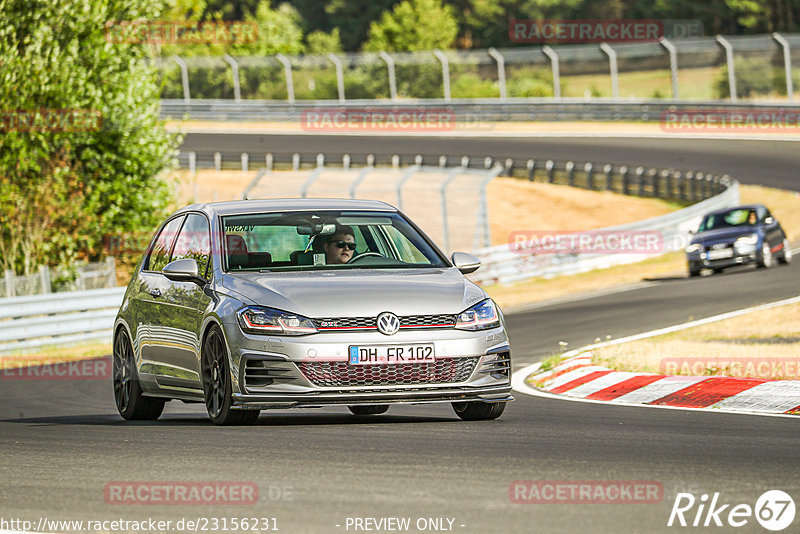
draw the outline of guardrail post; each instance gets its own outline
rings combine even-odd
[[[661,175],[664,179],[664,184],[665,184],[663,197],[665,199],[674,197],[673,193],[674,189],[672,178],[672,173],[668,170],[662,170]]]
[[[558,101],[561,97],[559,57],[555,50],[546,44],[542,49],[543,53],[550,59],[553,79],[553,86],[554,98]]]
[[[439,165],[442,169],[443,168],[447,166],[447,156],[443,155],[442,154],[439,158]]]
[[[196,173],[196,152],[191,150],[188,154],[189,171],[192,175]]]
[[[693,171],[687,171],[684,180],[685,185],[688,191],[688,196],[690,201],[696,201],[695,175]]]
[[[506,89],[506,78],[504,57],[502,55],[498,50],[493,47],[490,47],[487,52],[497,63],[498,79],[500,95],[500,100],[505,100],[507,96]]]
[[[5,282],[5,297],[15,297],[15,274],[13,270],[5,270],[4,280]]]
[[[574,186],[574,168],[575,166],[573,161],[567,161],[565,168],[567,175],[567,184],[570,186]]]
[[[417,154],[414,159],[415,165],[420,166],[421,166],[423,162],[423,158],[422,155]]]
[[[606,43],[601,43],[600,46],[601,50],[608,56],[612,88],[612,99],[619,100],[619,85],[618,74],[617,55],[613,48]]]
[[[111,256],[106,258],[105,263],[108,274],[107,284],[106,288],[113,288],[117,286],[116,273],[116,266],[114,257]],[[48,271],[48,283],[49,281],[49,269]],[[47,291],[49,294],[49,286]]]
[[[674,180],[678,183],[678,195],[679,199],[685,201],[687,197],[686,192],[686,182],[683,178],[681,171],[676,171],[673,175]]]
[[[324,167],[325,156],[321,153],[319,153],[316,157],[316,164],[317,168]]]
[[[400,162],[400,156],[398,155],[393,155],[391,159],[392,163],[392,167],[395,171],[399,168]]]
[[[300,156],[297,152],[292,155],[292,169],[295,171],[299,170],[300,166]]]
[[[287,89],[287,99],[289,103],[295,103],[295,97],[291,61],[287,57],[282,54],[276,54],[275,58],[284,66],[284,70],[285,78]]]
[[[240,85],[239,72],[238,64],[233,57],[228,54],[224,54],[223,59],[231,66],[232,72],[233,85],[234,95],[234,100],[237,102],[241,101]]]
[[[678,100],[679,96],[678,81],[678,74],[677,51],[676,47],[666,38],[662,37],[660,40],[661,45],[667,50],[669,54],[672,95],[672,100]]]
[[[644,196],[644,177],[645,169],[640,166],[635,171],[636,175],[637,187],[637,196],[642,197]]]
[[[41,289],[41,293],[51,293],[51,282],[50,271],[48,267],[44,265],[40,265],[38,269],[40,278]],[[116,278],[115,271],[111,270],[114,275],[114,286],[110,286],[112,287],[116,286]],[[110,259],[113,263],[113,256],[106,259]]]
[[[449,62],[447,58],[444,53],[440,50],[437,49],[432,52],[441,63],[442,67],[443,87],[445,101],[450,101],[451,99],[450,75],[449,70]]]
[[[735,102],[738,100],[736,86],[736,82],[734,62],[733,51],[732,45],[722,35],[716,35],[716,41],[725,49],[728,72],[728,79],[731,102]]]
[[[536,161],[533,159],[529,159],[526,164],[528,172],[528,180],[531,181],[535,181],[535,177]]]
[[[461,161],[461,166],[465,168],[468,168],[470,163],[470,160],[469,156],[462,156]]]
[[[376,157],[372,154],[368,154],[367,157],[366,162],[367,166],[371,167],[374,166],[375,158]]]
[[[788,101],[793,99],[793,90],[792,67],[790,44],[778,33],[776,32],[772,34],[775,41],[779,43],[783,50],[784,65],[787,96]]]
[[[345,102],[345,93],[343,73],[343,64],[340,58],[333,53],[329,53],[327,57],[334,64],[336,72],[337,79],[337,83],[338,97],[340,102]]]
[[[594,166],[592,162],[588,162],[584,165],[584,169],[586,176],[586,188],[590,190],[594,190],[594,180],[593,176]]]
[[[397,100],[397,90],[396,81],[395,64],[393,59],[386,51],[382,51],[378,54],[384,61],[387,65],[389,84],[390,92],[390,96],[392,100]]]
[[[630,194],[629,187],[629,170],[627,166],[621,166],[619,169],[622,185],[622,192],[625,196]]]
[[[554,178],[555,164],[553,160],[547,160],[545,166],[546,171],[547,175],[548,183],[554,183]]]
[[[222,157],[220,152],[215,152],[214,157],[214,163],[216,173],[221,171],[222,161]]]
[[[493,161],[491,157],[488,157],[484,158],[484,168],[488,169],[491,168],[492,164]]]
[[[274,157],[272,153],[267,153],[265,157],[266,173],[268,173],[272,172],[274,165]]]
[[[651,178],[652,186],[652,198],[660,198],[659,175],[658,171],[655,169],[651,169],[648,174]]]
[[[504,170],[504,174],[509,177],[511,177],[513,173],[514,167],[514,160],[511,158],[507,158],[505,161]]]
[[[188,75],[188,69],[187,65],[183,59],[177,55],[173,55],[172,59],[178,64],[181,71],[181,75],[184,98],[186,102],[190,102],[190,93]]]
[[[613,183],[612,172],[613,168],[611,164],[606,164],[603,169],[605,176],[605,188],[608,192],[613,190]]]
[[[248,172],[249,164],[249,154],[247,153],[242,153],[241,156],[241,170],[244,172]]]

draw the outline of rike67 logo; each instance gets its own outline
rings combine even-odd
[[[718,527],[726,526],[735,527],[741,527],[747,525],[753,518],[764,528],[771,531],[781,531],[790,526],[794,520],[796,511],[795,504],[791,496],[781,490],[770,490],[762,494],[757,500],[754,506],[744,503],[736,504],[726,503],[720,499],[720,495],[717,491],[712,495],[702,494],[698,500],[692,493],[678,493],[670,514],[667,526]]]

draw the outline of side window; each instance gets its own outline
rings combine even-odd
[[[145,263],[144,270],[151,271],[160,271],[168,262],[171,249],[177,233],[185,217],[181,216],[169,222],[162,230],[156,240],[148,258]]]
[[[205,217],[199,214],[194,213],[187,215],[186,222],[178,235],[170,261],[182,259],[193,259],[197,262],[199,275],[204,278],[210,258],[211,251],[209,226]]]

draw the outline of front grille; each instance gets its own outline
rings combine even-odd
[[[346,362],[306,362],[298,364],[299,369],[308,380],[316,385],[326,387],[366,386],[375,385],[404,385],[463,382],[470,377],[479,358],[473,357],[464,358],[443,358],[430,363],[416,363],[389,365],[365,365],[353,366]]]
[[[377,317],[336,317],[332,318],[320,318],[312,319],[318,330],[327,331],[352,330],[377,330]],[[408,329],[417,328],[443,328],[454,327],[456,320],[456,315],[441,314],[439,315],[419,315],[399,316],[400,323],[400,327]]]

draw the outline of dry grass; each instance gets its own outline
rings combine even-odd
[[[751,312],[737,317],[648,339],[596,349],[593,361],[613,369],[643,372],[666,372],[673,374],[694,375],[699,374],[755,377],[762,378],[800,378],[800,303]],[[766,363],[767,367],[757,367]]]

